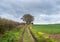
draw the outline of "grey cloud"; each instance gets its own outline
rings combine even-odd
[[[14,0],[8,0],[10,1],[5,0],[4,2],[3,0],[3,6],[2,6],[5,11],[11,14],[16,14],[23,13],[27,12],[25,13],[31,13],[35,12],[38,13],[36,12],[40,13],[51,14],[57,13],[58,12],[56,7],[55,6],[54,2],[56,1],[52,2],[52,0],[51,1],[47,1],[47,0],[46,1],[40,0],[34,1],[36,0],[29,0],[31,1],[25,0],[21,1],[17,0],[18,1]],[[41,1],[41,2],[40,3],[40,1]],[[9,10],[9,11],[8,12],[8,10]]]
[[[33,16],[35,16],[36,20],[35,21],[38,21],[38,22],[41,21],[41,22],[43,21],[43,22],[52,22],[56,20],[56,21],[60,21],[60,20],[58,20],[60,17],[58,17],[58,19],[57,18],[56,19],[52,17],[49,17],[52,16],[52,14],[56,16],[56,14],[60,14],[60,1],[59,0],[0,0],[0,15],[5,13],[5,14],[13,15],[14,16],[14,19],[16,17],[16,20],[17,18],[21,18],[23,14],[28,13],[32,14]],[[44,15],[44,14],[49,16],[43,16],[42,18],[41,16],[38,16],[41,15],[41,14]],[[37,17],[41,19],[37,19]],[[41,17],[41,18],[40,18]]]

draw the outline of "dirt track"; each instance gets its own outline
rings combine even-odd
[[[22,33],[22,35],[20,41],[21,42],[38,42],[37,38],[35,36],[30,29],[30,28],[25,27]]]

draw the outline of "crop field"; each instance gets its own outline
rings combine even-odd
[[[50,34],[60,34],[60,24],[52,24],[48,25],[34,25],[33,28],[36,32],[42,32]]]

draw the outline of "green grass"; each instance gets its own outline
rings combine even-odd
[[[0,38],[0,42],[19,42],[21,35],[23,30],[21,28],[17,28],[19,29],[9,31],[5,33],[3,37]]]
[[[52,24],[48,25],[34,25],[33,28],[36,32],[43,32],[49,34],[60,34],[60,24]]]

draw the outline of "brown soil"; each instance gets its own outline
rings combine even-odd
[[[45,34],[42,36],[46,37],[44,36],[49,36],[49,37],[54,39],[58,41],[59,42],[60,42],[60,34]]]
[[[53,35],[49,35],[50,37],[55,39],[59,42],[60,42],[60,34],[51,34]]]

